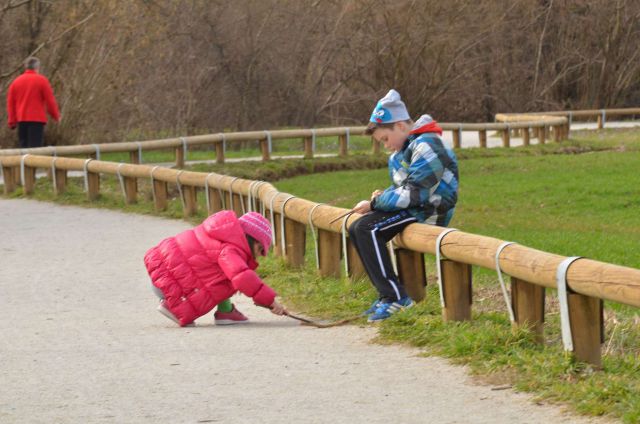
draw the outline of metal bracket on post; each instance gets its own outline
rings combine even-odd
[[[144,163],[143,162],[142,153],[142,143],[138,141],[136,142],[138,149],[138,159],[140,164]]]
[[[567,258],[560,263],[557,270],[556,275],[557,289],[560,308],[561,328],[564,351],[574,351],[570,321],[568,302],[568,293],[566,276],[570,266],[573,262],[583,257],[576,256]]]
[[[311,129],[312,135],[312,152],[315,153],[316,149],[316,131],[315,129]]]
[[[515,321],[515,316],[511,299],[507,291],[506,286],[503,279],[502,272],[499,259],[500,255],[504,248],[511,245],[516,244],[515,242],[503,242],[498,248],[495,256],[496,272],[497,272],[502,291],[509,315],[510,320],[513,324]]]
[[[345,127],[345,134],[346,138],[347,150],[350,150],[350,129],[347,127]]]
[[[287,202],[292,199],[296,198],[297,197],[292,195],[287,198],[286,198],[282,204],[280,221],[281,225],[281,233],[282,255],[286,255],[286,246],[285,223],[285,207]]]
[[[276,234],[275,231],[275,220],[274,216],[273,203],[276,197],[277,197],[281,194],[280,192],[276,192],[271,198],[269,202],[270,208],[270,218],[272,230],[272,243],[275,247]]]
[[[125,164],[121,163],[120,163],[117,168],[116,173],[119,180],[120,185],[123,197],[125,200],[125,202],[127,197],[126,192],[125,185],[123,176],[121,175],[120,168]]]
[[[210,176],[214,174],[215,173],[209,173],[205,178],[205,195],[207,211],[210,210],[210,201],[209,188],[209,184],[208,180]]]
[[[183,153],[183,158],[186,163],[187,160],[187,156],[188,152],[187,141],[185,137],[180,137],[181,143],[182,141]]]
[[[602,126],[604,127],[606,122],[606,111],[605,109],[601,109],[602,122]]]
[[[343,251],[345,270],[345,275],[349,276],[349,268],[348,251],[346,231],[347,229],[346,225],[349,218],[354,212],[353,211],[348,213],[344,216],[341,228]]]
[[[178,189],[181,202],[182,203],[183,211],[186,209],[186,203],[183,192],[182,187],[180,180],[180,176],[184,171],[180,170],[177,174],[176,179],[176,184]]]
[[[229,190],[230,206],[230,210],[233,210],[234,208],[233,189],[233,183],[240,177],[234,177],[230,183]],[[244,205],[242,205],[243,209],[244,211]],[[241,203],[243,203],[242,200]]]
[[[24,188],[25,184],[25,158],[30,154],[25,154],[21,156],[20,165],[20,174],[21,184]]]
[[[151,169],[150,173],[151,185],[152,195],[155,205],[156,199],[156,191],[154,181],[154,177],[153,175],[154,171],[160,166],[155,166]]]
[[[84,184],[85,192],[88,192],[89,190],[88,175],[88,164],[94,159],[86,159],[83,166],[84,174]]]
[[[53,186],[54,194],[58,195],[57,180],[56,171],[56,167],[55,165],[57,158],[55,155],[52,160],[51,169]]]
[[[458,230],[454,228],[448,228],[440,233],[436,240],[436,263],[438,280],[440,299],[441,307],[445,307],[444,293],[443,288],[442,273],[441,264],[440,262],[442,258],[441,249],[441,244],[443,239],[446,235],[450,233]]]
[[[319,269],[320,268],[319,253],[318,239],[316,234],[314,225],[313,224],[313,214],[316,208],[320,206],[324,205],[324,203],[320,203],[313,206],[310,211],[308,219],[309,224],[314,241],[315,253],[316,264],[316,268]]]
[[[272,153],[272,139],[271,132],[267,130],[264,130],[265,135],[266,134],[268,146],[268,152],[271,153]]]
[[[100,160],[101,156],[100,148],[98,144],[92,144],[95,150],[96,160]]]

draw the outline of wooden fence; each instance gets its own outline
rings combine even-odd
[[[543,112],[535,112],[523,114],[517,113],[498,113],[495,118],[497,122],[502,122],[507,123],[525,120],[527,121],[539,119],[542,117],[563,117],[567,118],[569,127],[573,121],[584,120],[597,120],[598,129],[603,129],[608,118],[614,117],[631,116],[640,115],[640,108],[620,108],[616,109],[601,109],[583,110],[565,111]]]
[[[600,365],[603,334],[602,299],[640,307],[640,270],[581,258],[569,258],[492,238],[424,224],[411,224],[394,241],[398,271],[410,295],[418,301],[425,296],[426,279],[424,254],[436,255],[441,272],[439,280],[444,320],[471,320],[472,265],[500,271],[511,276],[511,292],[510,309],[514,325],[529,326],[542,341],[545,297],[545,288],[558,288],[565,350],[572,351],[578,360]],[[101,175],[117,176],[121,184],[124,201],[129,204],[136,201],[139,179],[151,180],[155,208],[160,211],[168,206],[168,185],[176,185],[180,194],[185,218],[197,212],[197,195],[204,193],[209,215],[224,208],[235,210],[238,214],[258,209],[271,219],[274,226],[276,254],[282,255],[290,266],[299,267],[303,266],[307,231],[310,224],[316,241],[317,264],[320,275],[340,277],[344,273],[353,278],[364,276],[364,269],[348,238],[347,228],[357,218],[357,214],[333,221],[345,213],[345,209],[319,204],[281,192],[267,182],[246,180],[223,175],[192,172],[147,165],[123,164],[87,159],[25,155],[0,157],[0,164],[5,178],[4,193],[11,193],[20,181],[27,196],[34,192],[36,168],[51,171],[54,192],[60,195],[65,189],[68,171],[83,171],[87,197],[93,200],[99,197]]]
[[[362,135],[366,127],[352,127],[284,130],[224,133],[172,138],[159,140],[61,146],[53,146],[25,149],[8,149],[0,150],[0,156],[8,156],[30,154],[34,155],[67,156],[81,155],[99,160],[102,153],[124,152],[130,154],[130,162],[137,164],[142,163],[143,152],[150,151],[175,150],[176,167],[183,168],[190,147],[214,145],[215,149],[216,163],[225,163],[226,144],[255,141],[259,143],[263,162],[272,158],[272,145],[275,140],[302,138],[304,158],[313,158],[316,137],[338,137],[338,156],[348,156],[350,135]],[[502,123],[440,123],[443,130],[452,132],[454,148],[461,148],[462,132],[467,131],[479,132],[479,147],[487,148],[487,131],[496,131],[501,133],[503,147],[511,147],[511,134],[515,131],[522,131],[523,145],[530,145],[530,131],[533,137],[537,137],[539,143],[543,144],[551,133],[555,141],[560,141],[568,137],[569,121],[564,117],[541,117],[537,116],[530,120]],[[372,139],[372,151],[377,154],[380,150],[380,145]]]

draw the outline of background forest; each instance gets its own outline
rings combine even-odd
[[[440,121],[492,121],[494,113],[546,110],[636,106],[640,103],[640,2],[620,0],[498,0],[474,2],[465,0],[216,0],[0,0],[0,117],[0,146],[14,146],[16,136],[6,126],[5,98],[8,85],[22,70],[23,59],[34,54],[42,60],[42,72],[51,80],[64,120],[47,128],[48,145],[116,141],[220,131],[365,123],[375,101],[392,87],[401,92],[412,114],[430,113]]]

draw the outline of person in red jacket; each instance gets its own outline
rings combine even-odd
[[[267,307],[276,315],[287,314],[286,309],[275,299],[276,295],[273,289],[263,282],[256,273],[258,256],[266,256],[272,242],[272,230],[269,221],[257,212],[249,212],[237,218],[234,211],[221,211],[209,217],[200,225],[163,240],[145,254],[144,262],[152,282],[152,289],[160,299],[158,311],[181,326],[191,325],[194,321],[218,306],[214,317],[216,325],[247,322],[247,318],[236,309],[228,299],[238,291],[253,299],[255,304]]]
[[[41,147],[44,143],[44,127],[47,122],[47,112],[57,123],[60,119],[60,113],[50,83],[46,77],[38,73],[40,66],[40,60],[34,57],[30,57],[25,62],[25,72],[14,80],[9,86],[7,98],[8,124],[11,129],[18,128],[19,148]]]

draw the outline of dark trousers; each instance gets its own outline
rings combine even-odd
[[[353,223],[349,229],[349,236],[359,255],[368,275],[379,294],[380,300],[395,301],[407,295],[403,284],[399,280],[394,271],[386,243],[403,230],[408,225],[418,221],[411,214],[404,210],[396,212],[387,212],[373,211],[366,214]]]
[[[44,128],[45,124],[41,122],[18,122],[18,129],[19,147],[21,148],[42,147],[44,143]]]

